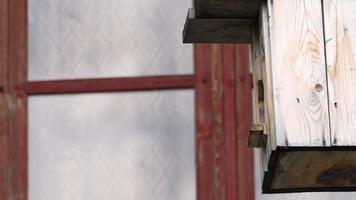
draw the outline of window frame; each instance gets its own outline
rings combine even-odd
[[[28,172],[27,101],[29,95],[63,94],[84,93],[158,90],[195,89],[196,140],[197,200],[252,200],[254,195],[252,151],[243,147],[247,146],[247,132],[249,120],[245,120],[245,124],[239,123],[241,119],[253,115],[248,110],[251,86],[251,79],[248,67],[248,58],[249,46],[228,44],[220,45],[202,44],[194,45],[194,59],[195,73],[188,75],[178,75],[114,78],[87,79],[44,81],[27,81],[27,47],[28,43],[27,16],[27,0],[0,0],[0,164],[0,199],[28,200]]]

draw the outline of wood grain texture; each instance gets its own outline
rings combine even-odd
[[[248,132],[252,117],[251,106],[252,100],[248,58],[249,58],[249,45],[219,44],[201,44],[195,45],[196,93],[197,146],[198,200],[204,200],[208,199],[213,200],[254,200],[253,161],[252,150],[247,147],[247,142]]]
[[[356,1],[350,0],[324,0],[325,22],[325,31],[327,59],[328,78],[329,84],[330,109],[331,127],[332,145],[347,146],[351,145],[356,146],[356,97],[355,93],[356,89],[356,20],[355,12],[356,6]]]
[[[198,193],[197,200],[214,200],[214,194],[213,186],[214,180],[214,155],[211,130],[212,126],[212,110],[211,77],[211,46],[206,44],[194,45],[194,51],[196,79],[196,90],[195,94],[196,106],[196,118],[197,136],[196,140],[197,162],[197,189]]]
[[[236,122],[237,120],[236,130],[237,138],[236,136],[237,150],[237,189],[238,200],[254,200],[253,159],[253,150],[248,147],[248,137],[249,129],[252,124],[252,94],[250,70],[250,63],[248,58],[250,58],[250,45],[244,44],[235,45],[235,72],[236,76],[235,80],[236,86]]]
[[[253,38],[251,46],[252,76],[252,81],[253,85],[252,94],[253,123],[256,124],[265,124],[264,113],[264,102],[259,101],[259,97],[260,93],[259,91],[258,84],[262,82],[262,61],[263,55],[261,55],[260,27],[255,25],[253,32]],[[263,148],[256,149],[256,155],[260,155],[258,157],[260,165],[259,165],[257,174],[259,174],[258,180],[261,181],[263,180],[263,174],[267,169],[268,162],[268,158],[270,153],[266,147],[261,147]]]
[[[226,161],[225,140],[224,123],[225,119],[224,110],[224,72],[224,66],[222,61],[223,55],[222,49],[222,45],[218,44],[212,44],[211,65],[212,74],[211,72],[212,87],[212,111],[213,119],[212,124],[213,148],[215,153],[214,156],[214,182],[213,186],[214,190],[214,199],[226,199],[227,183],[226,185],[227,173],[226,166],[225,159]]]
[[[224,88],[224,132],[225,138],[226,160],[225,158],[226,168],[228,173],[227,178],[227,199],[237,199],[238,193],[236,189],[238,185],[237,176],[237,155],[236,157],[237,141],[236,128],[237,124],[236,117],[236,98],[235,69],[235,64],[234,60],[235,56],[235,46],[232,44],[224,44],[221,49],[223,54],[222,59],[223,66]]]
[[[321,0],[274,0],[272,7],[271,33],[272,67],[274,104],[277,144],[279,146],[330,146],[330,141],[327,90],[325,62]]]
[[[271,62],[271,40],[269,32],[269,25],[268,21],[269,17],[267,6],[263,5],[261,8],[261,12],[260,21],[261,21],[259,29],[260,29],[259,34],[260,46],[259,50],[260,52],[261,74],[262,72],[261,79],[262,85],[264,90],[263,95],[263,104],[264,108],[263,115],[264,120],[263,122],[266,126],[266,130],[265,134],[269,135],[268,140],[268,144],[266,147],[268,152],[275,149],[277,145],[276,142],[275,116],[274,109],[274,102],[273,95],[274,93],[273,88],[272,70],[273,70]]]
[[[6,96],[7,88],[7,65],[8,67],[7,50],[8,28],[7,2],[8,1],[4,0],[0,2],[0,199],[8,199],[8,190],[9,186],[8,181],[8,137],[8,118],[7,120],[8,112],[8,104]]]

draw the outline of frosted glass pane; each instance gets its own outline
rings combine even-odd
[[[29,200],[192,200],[196,199],[195,175],[194,106],[193,90],[180,90],[177,91],[97,94],[63,95],[53,96],[35,96],[29,98]]]
[[[28,0],[29,4],[29,80],[63,79],[106,77],[175,74],[186,74],[193,73],[193,50],[192,45],[182,45],[182,32],[188,8],[191,7],[191,0],[176,0],[172,1],[164,0]]]

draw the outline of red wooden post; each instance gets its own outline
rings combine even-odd
[[[254,184],[253,161],[253,153],[252,149],[247,147],[248,141],[248,137],[249,129],[251,125],[252,121],[252,88],[250,79],[249,62],[249,45],[235,45],[235,50],[236,87],[237,117],[237,154],[238,194],[238,200],[254,200]]]
[[[254,200],[254,189],[253,158],[252,152],[247,146],[247,137],[252,118],[252,109],[251,105],[252,101],[249,67],[249,49],[248,45],[239,45],[227,44],[221,45],[215,44],[211,45],[203,44],[195,45],[196,87],[197,130],[198,134],[197,140],[198,180],[198,199],[221,200]]]
[[[212,84],[210,89],[212,93],[212,128],[213,148],[214,154],[212,155],[214,160],[213,172],[214,174],[214,199],[226,199],[227,184],[226,180],[228,171],[226,169],[225,137],[224,126],[225,117],[224,102],[224,72],[223,53],[222,49],[224,45],[214,44],[212,47],[211,63],[212,77]]]
[[[8,10],[9,22],[8,26],[9,30],[8,45],[8,78],[10,99],[9,120],[9,165],[8,172],[10,185],[9,192],[9,198],[15,200],[27,200],[28,177],[27,172],[27,97],[22,88],[26,80],[27,56],[27,0],[10,0],[8,3]]]
[[[8,165],[8,138],[7,131],[8,127],[7,118],[8,113],[6,97],[5,92],[7,88],[7,36],[8,38],[7,25],[8,18],[7,15],[7,0],[2,0],[0,3],[0,199],[8,199],[8,180],[7,175],[8,175],[7,171]]]
[[[213,152],[212,135],[211,131],[212,125],[212,110],[211,79],[211,46],[206,44],[201,44],[199,45],[195,45],[194,51],[195,57],[196,88],[195,92],[196,108],[196,116],[197,136],[196,140],[197,166],[197,182],[198,200],[213,200],[214,198],[213,182],[214,178]]]
[[[236,128],[236,98],[235,69],[234,60],[235,56],[234,51],[234,44],[225,44],[223,47],[224,79],[225,97],[225,134],[226,140],[225,144],[226,152],[226,169],[228,174],[227,179],[227,200],[237,200],[237,164],[237,157],[236,152],[237,146]]]

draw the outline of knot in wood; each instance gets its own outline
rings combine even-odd
[[[315,85],[315,89],[317,92],[321,92],[323,90],[323,86],[321,84],[317,84]]]

